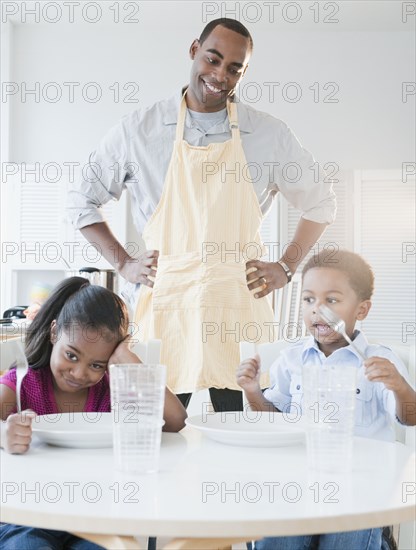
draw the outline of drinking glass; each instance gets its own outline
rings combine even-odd
[[[158,470],[164,407],[166,376],[166,366],[158,364],[111,364],[110,369],[111,406],[113,417],[113,439],[115,463],[116,469],[130,473],[150,473]]]
[[[343,473],[351,471],[353,454],[353,440],[355,419],[356,385],[357,368],[346,364],[338,364],[336,365],[320,365],[304,366],[302,372],[304,396],[303,401],[303,412],[306,417],[306,433],[308,465],[311,470]]]

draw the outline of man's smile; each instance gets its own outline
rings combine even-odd
[[[205,88],[208,94],[210,94],[218,96],[228,91],[216,85],[211,82],[206,81],[203,79],[201,79],[205,86]]]

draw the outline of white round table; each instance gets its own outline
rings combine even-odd
[[[84,533],[173,537],[236,538],[250,540],[267,536],[303,534],[355,530],[399,523],[415,519],[415,453],[400,443],[390,443],[360,438],[355,439],[355,453],[353,473],[346,475],[325,474],[320,477],[307,473],[305,445],[270,448],[236,447],[213,442],[188,426],[179,434],[163,434],[160,473],[137,476],[119,474],[113,470],[112,449],[64,449],[35,442],[27,455],[11,455],[1,452],[1,520],[5,522]]]

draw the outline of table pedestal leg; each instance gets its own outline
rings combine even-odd
[[[244,542],[246,542],[247,538],[226,538],[210,539],[176,539],[169,542],[168,544],[164,546],[163,550],[231,550],[233,544]]]
[[[138,542],[134,537],[124,536],[111,535],[107,535],[84,533],[80,533],[76,532],[78,533],[73,533],[74,535],[92,542],[98,545],[102,546],[107,550],[142,550]]]

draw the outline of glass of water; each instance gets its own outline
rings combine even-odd
[[[303,402],[303,413],[306,417],[306,431],[308,466],[311,470],[319,471],[345,473],[351,471],[353,460],[353,439],[355,422],[356,382],[357,371],[356,367],[346,364],[338,364],[336,365],[320,365],[304,366],[302,371],[303,389],[304,393]]]
[[[110,369],[111,406],[113,418],[113,439],[115,466],[117,470],[130,473],[149,473],[158,471],[163,418],[166,378],[166,366],[158,364],[111,364]]]

